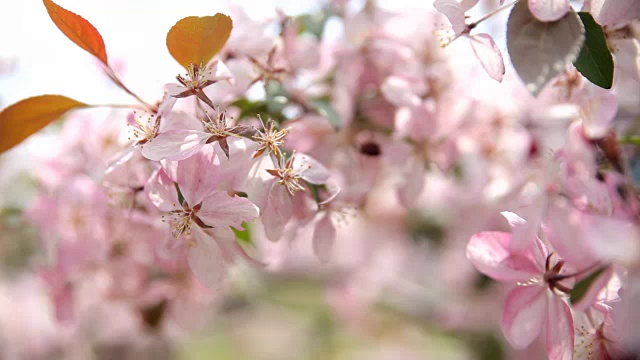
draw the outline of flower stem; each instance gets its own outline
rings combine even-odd
[[[491,12],[485,15],[484,16],[468,25],[469,30],[474,28],[481,23],[497,14],[502,11],[514,5],[521,0],[516,0],[509,3],[507,4],[502,6]]]
[[[146,110],[153,112],[157,112],[157,107],[151,105],[146,102],[128,88],[120,79],[111,67],[107,66],[105,70],[107,75],[114,83],[128,94],[134,98],[144,106]]]

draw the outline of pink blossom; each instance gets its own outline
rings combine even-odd
[[[483,232],[473,236],[467,247],[467,257],[478,270],[490,277],[499,281],[510,282],[517,282],[518,286],[510,292],[507,298],[501,323],[501,328],[506,338],[514,348],[523,349],[530,345],[540,333],[544,333],[547,354],[550,359],[573,359],[574,330],[572,314],[562,295],[569,290],[563,282],[565,278],[563,273],[564,261],[548,251],[547,247],[538,239],[533,239],[526,249],[515,252],[509,249],[514,235],[500,232]],[[514,215],[508,214],[512,218],[517,219]]]
[[[616,115],[618,110],[618,104],[615,95],[610,91],[605,90],[592,84],[585,85],[585,93],[579,101],[581,105],[581,112],[584,130],[586,136],[591,139],[603,138],[607,134]]]
[[[321,164],[307,155],[298,153],[292,155],[281,167],[266,170],[275,178],[266,182],[268,187],[265,207],[262,212],[262,218],[267,236],[270,240],[275,241],[279,240],[285,227],[292,215],[294,210],[292,197],[299,191],[304,190],[303,180],[311,184],[324,184],[328,179],[330,175],[328,170]]]
[[[436,0],[434,3],[434,7],[440,12],[446,16],[452,25],[453,29],[456,34],[462,34],[467,28],[464,13],[469,10],[478,3],[478,0]]]
[[[203,70],[193,64],[187,69],[188,71],[186,78],[181,76],[177,77],[180,84],[171,84],[167,85],[168,94],[171,96],[180,98],[195,94],[195,92],[200,91],[206,87],[219,81],[232,79],[233,77],[231,73],[223,62],[215,60],[208,65]]]
[[[501,82],[505,73],[505,67],[501,52],[491,36],[487,34],[477,34],[469,37],[472,48],[474,53],[489,76],[496,81]]]
[[[585,7],[588,3],[590,11],[594,17],[595,20],[601,25],[611,25],[624,23],[640,17],[640,5],[637,1],[631,0],[591,0],[585,3]]]
[[[162,159],[175,160],[183,160],[198,152],[206,143],[217,142],[228,158],[229,152],[228,137],[234,137],[248,129],[245,125],[231,125],[226,112],[217,110],[211,115],[205,112],[205,118],[200,120],[201,124],[194,126],[194,122],[191,119],[187,128],[173,130],[169,130],[162,132],[152,141],[147,144],[143,147],[142,154],[148,159],[157,161]]]
[[[169,168],[169,175],[164,169],[160,169],[149,182],[149,194],[154,204],[161,210],[170,214],[169,222],[172,228],[172,233],[179,245],[184,244],[189,248],[189,265],[202,283],[207,286],[218,286],[224,277],[226,260],[231,262],[233,254],[247,257],[241,247],[235,243],[235,236],[230,227],[240,229],[243,221],[250,221],[258,217],[259,209],[247,199],[228,195],[225,191],[215,190],[219,179],[216,175],[220,160],[211,146],[206,146],[190,158],[179,161]],[[176,182],[185,201],[180,204],[176,190]]]
[[[470,32],[475,25],[467,25],[466,20],[465,13],[477,4],[478,0],[436,0],[433,5],[439,12],[445,15],[451,24],[454,32],[454,37],[445,37],[441,40],[444,47],[461,35],[467,35],[470,41],[474,54],[489,76],[496,81],[501,82],[505,73],[504,61],[500,50],[491,36],[485,33],[471,35]],[[529,0],[530,7],[540,1],[537,0]],[[538,13],[544,16],[548,16],[548,14]],[[568,7],[568,0],[561,0],[566,2]],[[545,5],[545,8],[552,5]]]

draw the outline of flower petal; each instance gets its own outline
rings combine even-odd
[[[610,130],[613,121],[618,111],[618,106],[617,97],[611,91],[607,91],[593,85],[592,89],[593,95],[588,98],[582,105],[583,125],[584,131],[586,136],[591,139],[599,139],[604,137]]]
[[[176,189],[174,183],[165,172],[163,169],[158,169],[152,176],[146,186],[149,198],[156,207],[162,211],[166,212],[177,209],[178,202],[179,202]]]
[[[139,148],[133,147],[127,147],[126,149],[119,153],[110,160],[106,169],[102,180],[109,183],[124,186],[129,186],[129,174],[133,172],[128,165],[139,150]]]
[[[192,231],[196,244],[189,249],[188,258],[189,266],[203,286],[210,288],[218,287],[223,281],[226,274],[226,267],[224,263],[221,250],[215,240],[208,235],[198,226],[193,226]]]
[[[382,93],[388,101],[397,106],[418,106],[421,102],[419,97],[414,92],[408,80],[398,76],[387,77],[381,86]]]
[[[172,130],[196,130],[204,132],[203,123],[193,115],[187,112],[181,111],[172,111],[167,114],[163,116],[161,120],[159,129],[161,133],[166,132]]]
[[[624,23],[640,17],[640,2],[636,0],[591,0],[591,13],[596,21],[603,26]]]
[[[403,178],[397,187],[397,195],[400,202],[405,208],[411,208],[415,206],[424,189],[426,181],[424,174],[425,174],[424,162],[416,157],[412,156],[407,160],[407,165],[403,171]]]
[[[559,297],[554,296],[549,301],[546,325],[546,329],[545,344],[548,358],[554,360],[572,360],[574,353],[574,332],[573,319],[568,305]]]
[[[462,8],[465,12],[469,10],[475,6],[479,1],[480,0],[459,0],[460,3]]]
[[[176,170],[176,180],[184,197],[188,204],[192,207],[202,202],[206,196],[215,190],[218,182],[219,160],[214,150],[212,145],[205,145],[197,152],[192,156],[178,162]]]
[[[206,74],[204,75],[204,79],[213,82],[232,79],[233,75],[225,64],[221,61],[215,61],[209,65],[206,70]]]
[[[220,181],[219,188],[226,190],[246,191],[246,185],[252,177],[249,173],[257,161],[251,157],[257,147],[256,143],[245,138],[227,138],[231,157],[227,158],[222,149],[218,146],[213,146],[221,163],[218,174]]]
[[[170,115],[173,108],[177,100],[178,99],[172,96],[167,92],[163,97],[163,98],[158,106],[158,108],[157,115],[163,118]],[[167,86],[171,85],[173,84],[167,84]]]
[[[232,226],[240,230],[242,222],[256,219],[259,215],[259,208],[246,198],[229,196],[225,191],[214,191],[203,200],[201,209],[197,213],[198,217],[207,225],[215,227]]]
[[[527,253],[511,253],[508,248],[512,238],[511,234],[502,232],[482,232],[472,236],[467,247],[466,255],[470,262],[482,273],[498,281],[527,281],[533,277],[541,275],[533,260],[533,256]]]
[[[330,260],[336,236],[336,229],[331,218],[330,213],[326,212],[323,216],[316,224],[312,240],[312,246],[315,254],[321,262],[327,262]]]
[[[503,333],[510,344],[517,349],[523,349],[530,345],[533,341],[540,333],[546,317],[545,314],[547,307],[546,289],[545,286],[527,286],[523,287],[519,287],[511,291],[507,298],[501,322],[501,328]]]
[[[436,0],[433,4],[437,11],[441,13],[447,17],[450,22],[455,33],[458,34],[462,33],[466,28],[465,18],[464,14],[464,10],[460,3],[456,0]]]
[[[512,238],[509,247],[510,251],[514,253],[520,253],[534,244],[536,237],[536,227],[540,227],[540,224],[530,224],[525,220],[516,214],[508,211],[504,211],[500,214],[507,219],[512,230]]]
[[[559,256],[561,257],[574,268],[578,270],[589,268],[599,261],[599,254],[588,244],[586,235],[589,231],[587,225],[587,214],[573,207],[573,204],[563,198],[554,201],[548,208],[545,232],[548,240]]]
[[[543,22],[549,22],[558,20],[564,16],[570,9],[570,0],[528,0],[528,5],[531,12],[537,19]]]
[[[340,194],[341,190],[340,186],[334,183],[331,182],[326,184],[327,193],[324,198],[322,196],[322,201],[317,204],[320,205],[325,205],[331,202],[336,199],[336,197]]]
[[[505,73],[505,67],[502,55],[500,50],[490,35],[482,33],[475,35],[469,37],[471,41],[471,45],[475,55],[489,76],[496,81],[501,82]]]
[[[142,146],[142,155],[148,159],[158,161],[163,159],[176,160],[181,160],[189,157],[200,149],[211,135],[207,133],[195,130],[171,130],[159,134],[155,139]]]
[[[230,227],[214,227],[216,228],[204,229],[205,233],[212,237],[216,242],[222,251],[223,259],[228,262],[232,262],[236,260],[236,257],[240,257],[252,265],[258,267],[263,267],[266,265],[251,257],[236,241],[236,236]]]
[[[290,219],[293,213],[293,202],[285,187],[274,180],[267,195],[267,203],[266,208],[263,212],[262,220],[264,225],[266,235],[269,240],[276,241],[280,239],[282,235],[285,226]]]
[[[555,202],[548,208],[548,238],[553,247],[564,260],[578,270],[588,268],[599,262],[603,263],[614,262],[621,264],[632,264],[640,253],[640,245],[637,240],[640,236],[640,231],[635,224],[618,218],[585,213],[573,207],[573,205],[564,199]]]
[[[603,263],[614,262],[620,264],[634,264],[640,254],[640,244],[637,239],[640,239],[640,229],[633,223],[619,218],[594,215],[587,215],[586,223],[584,229],[584,234],[585,244],[595,252]]]
[[[323,184],[327,181],[330,176],[329,170],[322,164],[313,158],[308,155],[300,153],[296,153],[294,158],[292,166],[295,172],[300,174],[302,178],[310,183],[315,184]]]
[[[184,92],[189,90],[189,89],[183,86],[177,84],[171,83],[165,86],[166,91],[167,89],[167,94],[172,97],[176,97]]]

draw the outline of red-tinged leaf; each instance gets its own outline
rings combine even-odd
[[[70,110],[78,108],[88,107],[89,105],[61,95],[43,95],[29,98],[28,98],[11,105],[0,112],[0,152],[3,152],[18,144],[26,138],[60,117],[65,113]]]
[[[82,17],[61,7],[50,0],[42,0],[46,8],[50,17],[54,23],[63,33],[66,36],[77,45],[97,58],[107,66],[107,57],[105,45],[102,36],[92,24]]]
[[[197,17],[193,16],[184,18],[176,23],[168,32],[166,40],[167,47],[170,53],[178,63],[185,67],[193,63],[197,65],[204,65],[223,48],[229,37],[232,29],[232,22],[231,18],[223,14],[219,13],[213,16]]]

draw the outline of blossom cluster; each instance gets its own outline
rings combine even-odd
[[[167,348],[220,319],[234,296],[258,296],[250,281],[293,278],[321,284],[322,297],[336,321],[362,333],[381,319],[375,314],[381,303],[462,340],[469,350],[452,358],[473,358],[473,334],[488,333],[510,358],[619,359],[640,355],[637,308],[640,304],[640,198],[637,191],[636,136],[640,105],[640,3],[630,0],[586,0],[582,9],[574,9],[568,0],[526,1],[437,0],[424,11],[389,11],[369,1],[359,8],[347,1],[330,1],[319,14],[291,16],[281,12],[261,20],[252,19],[239,7],[231,7],[233,30],[213,54],[199,63],[187,62],[167,36],[169,51],[185,68],[154,102],[144,102],[123,84],[101,53],[85,48],[105,64],[109,78],[140,101],[129,110],[116,109],[100,119],[75,113],[65,120],[57,136],[56,150],[38,159],[32,175],[37,184],[36,194],[24,212],[24,219],[37,229],[39,251],[32,261],[35,275],[14,286],[19,294],[52,304],[56,321],[33,325],[26,336],[0,334],[0,354],[16,359],[53,357],[87,358],[125,346],[126,356],[172,354]],[[591,41],[586,15],[601,29],[614,62],[612,85],[605,89],[580,65],[577,51]],[[575,20],[582,31],[573,38],[558,37],[559,47],[576,53],[559,55],[531,40],[538,23],[570,33]],[[476,33],[484,21],[511,8],[507,59],[489,33]],[[411,344],[400,350],[396,343],[364,358],[408,358],[439,357]],[[515,22],[528,15],[532,31],[516,28]],[[542,54],[524,59],[518,45]],[[21,328],[0,316],[0,329]],[[481,7],[485,15],[474,21],[468,13]],[[546,65],[544,72],[531,77],[537,65]]]

